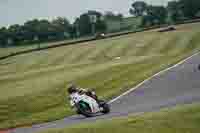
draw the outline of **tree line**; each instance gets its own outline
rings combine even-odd
[[[103,14],[97,11],[89,11],[86,13],[81,14],[72,24],[67,19],[63,17],[59,17],[51,21],[44,19],[40,19],[42,20],[36,19],[30,20],[21,25],[17,24],[6,27],[0,27],[0,47],[4,47],[12,45],[16,45],[27,44],[38,42],[48,41],[69,39],[92,35],[99,33],[106,32],[109,25],[106,24],[106,21],[110,20],[115,21],[122,21],[124,18],[122,14],[115,14],[111,12],[107,12]],[[192,19],[200,17],[200,0],[174,0],[168,2],[167,6],[162,6],[150,5],[143,1],[135,1],[133,2],[129,11],[134,17],[138,17],[142,18],[141,27],[144,27],[169,23],[173,23],[178,21],[182,21],[186,19]]]
[[[40,19],[42,20],[36,19],[30,20],[24,23],[23,25],[15,24],[8,27],[1,27],[0,30],[0,46],[3,47],[14,45],[17,45],[34,43],[38,42],[39,43],[45,41],[53,41],[76,38],[83,36],[86,36],[98,33],[105,32],[106,32],[107,26],[105,22],[105,19],[111,19],[115,20],[119,18],[121,19],[124,16],[108,12],[103,15],[102,13],[95,11],[89,11],[86,13],[81,14],[72,24],[65,18],[63,17],[57,17],[57,18],[50,21],[46,19]]]
[[[158,6],[147,4],[146,2],[142,1],[135,1],[132,5],[129,11],[130,13],[136,17],[142,17],[141,27],[142,26],[151,26],[161,24],[170,23],[172,24],[178,21],[182,21],[186,19],[194,19],[200,17],[200,0],[173,0],[168,2],[167,6]]]

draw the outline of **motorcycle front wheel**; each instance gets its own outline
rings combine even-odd
[[[110,113],[110,105],[108,104],[103,100],[99,100],[100,107],[104,108],[103,109],[101,112],[104,114],[106,114]]]
[[[93,113],[91,111],[89,104],[83,101],[80,101],[80,102],[76,104],[77,112],[80,114],[84,115],[86,117],[93,117]]]

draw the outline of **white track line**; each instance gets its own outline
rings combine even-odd
[[[166,71],[170,71],[169,70],[178,66],[182,64],[193,57],[199,54],[199,53],[200,52],[196,53],[185,59],[174,65],[159,72],[154,75],[143,81],[133,88],[132,88],[129,90],[125,92],[119,96],[115,98],[108,102],[110,104],[116,101],[122,97],[128,94],[136,89],[142,85],[146,82],[157,76],[158,76],[166,72]]]

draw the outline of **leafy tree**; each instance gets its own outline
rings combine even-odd
[[[60,33],[62,28],[58,27],[58,25],[54,24],[53,24],[47,20],[43,19],[44,20],[39,20],[36,19],[28,21],[24,24],[23,29],[24,27],[24,32],[25,40],[34,41],[36,38],[36,40],[39,39],[39,41],[43,41],[53,39],[51,38],[56,39],[57,39],[61,36],[58,36],[58,33]],[[62,31],[62,37],[63,35],[63,29]]]
[[[181,19],[182,17],[182,13],[179,2],[177,1],[169,1],[167,6],[168,14],[169,19],[173,22],[175,22]]]
[[[98,19],[100,19],[102,15],[101,13],[93,10],[89,10],[87,14],[90,16],[91,15],[97,16],[95,17]]]
[[[96,19],[93,23],[95,28],[95,32],[104,32],[106,29],[106,24],[104,20],[104,16],[99,12],[95,11],[88,11],[88,15],[91,16],[95,16],[95,20]]]
[[[51,25],[49,21],[44,19],[45,20],[40,20],[38,24],[35,28],[37,34],[39,39],[40,40],[45,41],[43,40],[48,40],[48,39],[51,34]]]
[[[139,16],[143,16],[147,10],[147,4],[143,1],[135,1],[132,5],[132,9],[131,7],[129,11],[130,13],[131,14],[137,17]]]
[[[154,21],[155,19],[153,15],[149,14],[146,15],[142,17],[141,26],[148,26],[146,27],[154,25]]]
[[[95,25],[97,33],[98,32],[105,32],[107,28],[107,26],[105,22],[106,21],[100,21],[102,20],[98,19]]]
[[[23,29],[21,25],[15,24],[16,25],[11,25],[8,29],[8,33],[10,38],[15,42],[13,43],[17,43],[24,40],[24,36]]]
[[[100,12],[94,11],[87,11],[89,12],[82,14],[79,18],[78,17],[74,23],[75,24],[70,24],[70,23],[66,18],[62,17],[58,17],[55,19],[51,21],[49,21],[45,19],[40,20],[36,19],[30,20],[26,22],[22,25],[14,24],[16,25],[11,25],[8,29],[4,27],[0,28],[0,45],[3,46],[7,44],[9,42],[13,42],[13,40],[15,44],[17,44],[24,41],[29,42],[42,41],[55,40],[59,40],[68,38],[73,37],[71,38],[88,35],[92,33],[92,27],[96,28],[95,32],[101,32],[105,31],[106,27],[103,16]],[[95,22],[91,22],[91,16],[95,16],[96,20]]]
[[[153,5],[149,6],[148,5],[147,14],[143,16],[142,21],[142,25],[145,26],[150,26],[155,25],[162,24],[166,22],[167,15],[167,11],[165,7],[161,6],[151,6]]]
[[[88,11],[88,12],[83,14],[78,18],[75,20],[74,24],[73,24],[75,28],[76,34],[77,35],[79,36],[80,33],[80,36],[83,36],[91,34],[94,32],[102,32],[106,30],[106,23],[105,23],[103,15],[99,12],[95,11]]]
[[[71,30],[73,36],[74,34],[74,38],[75,36],[76,38],[80,36],[79,25],[79,23],[80,19],[78,18],[76,18],[73,24]]]
[[[52,26],[55,33],[55,36],[58,38],[65,38],[65,33],[69,33],[70,31],[68,30],[71,30],[71,26],[69,22],[66,18],[60,17],[59,17],[55,19],[51,22],[52,25],[50,26]]]
[[[183,12],[185,17],[190,18],[196,18],[197,13],[200,11],[200,0],[179,0],[179,2],[181,6],[181,8]]]
[[[106,12],[104,16],[105,20],[119,21],[121,21],[123,19],[123,15],[121,14],[114,14],[113,12],[109,11],[107,12]]]
[[[79,26],[77,26],[81,36],[87,35],[92,33],[92,23],[91,23],[89,15],[86,13],[84,14],[82,14],[79,19],[76,20],[78,25]]]
[[[7,43],[8,33],[7,28],[6,27],[2,27],[1,29],[0,27],[0,45],[1,47],[5,47]]]
[[[23,27],[24,29],[24,34],[25,32],[24,36],[25,40],[33,41],[35,37],[38,37],[39,35],[37,27],[39,24],[40,23],[38,19],[33,19],[35,20],[30,20],[26,22],[25,22]]]
[[[58,17],[51,22],[52,24],[60,27],[65,31],[67,31],[70,26],[70,25],[69,21],[65,18],[61,17]]]
[[[76,38],[77,36],[76,32],[76,28],[74,24],[70,25],[68,32],[69,32],[71,38]]]

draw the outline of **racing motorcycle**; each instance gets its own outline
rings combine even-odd
[[[82,115],[86,117],[92,117],[96,116],[96,115],[101,113],[102,114],[108,114],[110,111],[110,107],[108,103],[106,101],[102,100],[98,100],[96,94],[91,95],[89,96],[85,94],[79,95],[81,94],[75,93],[70,96],[70,104],[75,108],[77,113]]]

